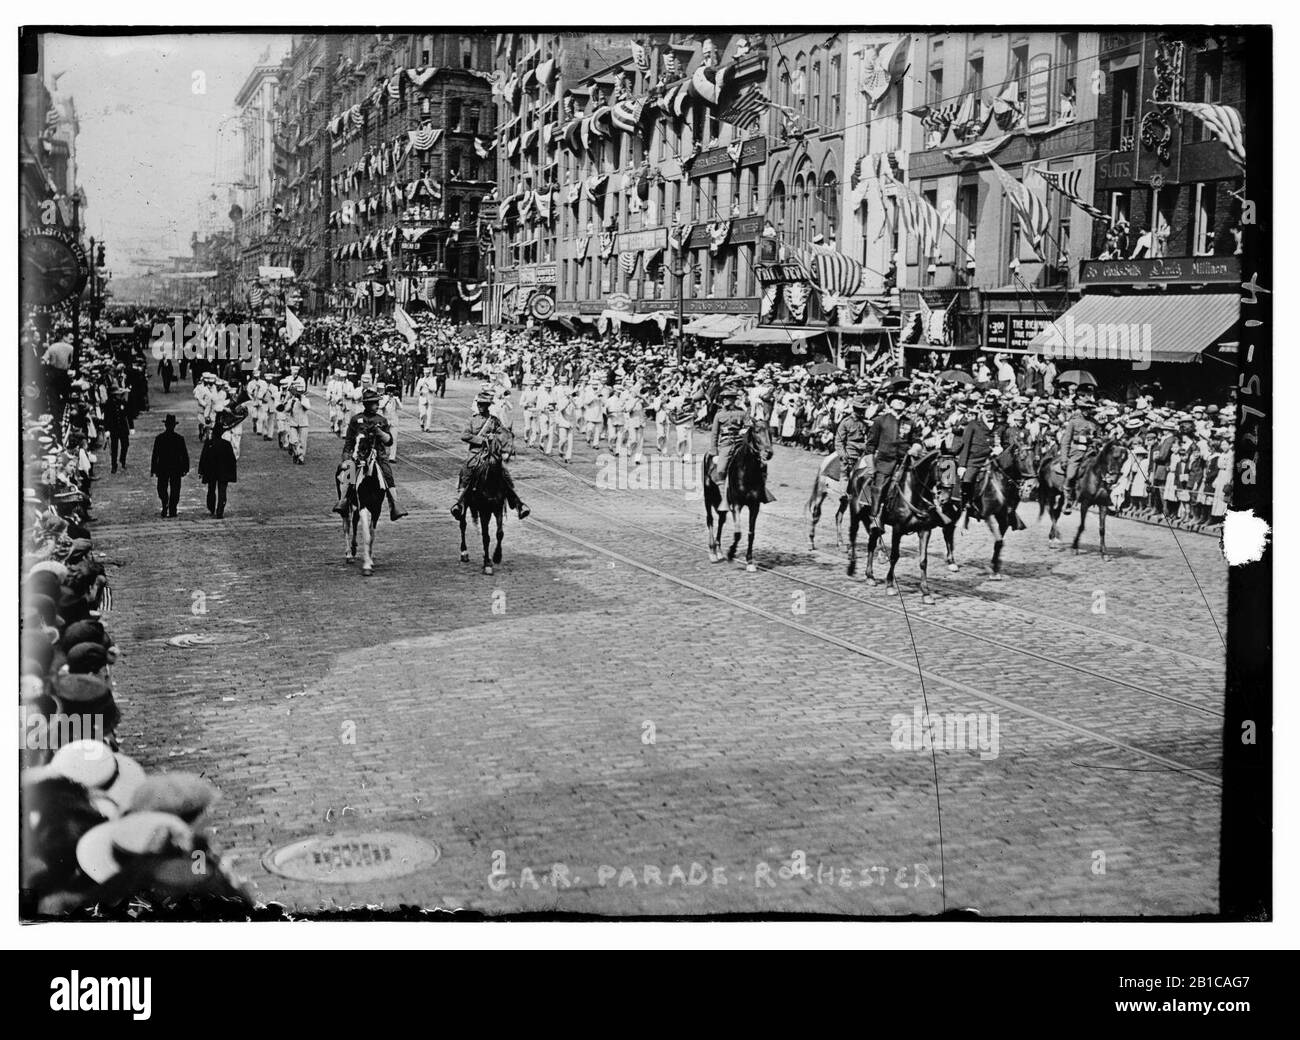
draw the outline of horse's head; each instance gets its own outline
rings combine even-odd
[[[1033,446],[1023,437],[1013,437],[1012,441],[1003,455],[1003,470],[1011,480],[1022,481],[1027,479],[1036,472],[1037,460]]]
[[[368,425],[362,425],[357,434],[354,446],[353,459],[359,465],[366,464],[375,452],[377,443],[374,428]]]
[[[932,450],[918,457],[911,463],[909,477],[913,485],[913,502],[928,505],[946,522],[954,518],[960,501],[959,482],[955,457]]]

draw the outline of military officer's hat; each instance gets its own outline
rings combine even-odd
[[[902,378],[892,381],[883,388],[882,396],[888,401],[896,398],[911,403],[912,397],[909,380]]]
[[[380,400],[380,395],[374,388],[367,388],[363,393],[361,399],[363,404],[373,402],[378,403]]]
[[[851,406],[854,411],[865,411],[868,403],[864,397],[856,397],[851,400]]]

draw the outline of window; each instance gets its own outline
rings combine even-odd
[[[837,54],[830,59],[830,80],[828,86],[829,102],[826,123],[826,129],[839,129],[841,114],[841,99],[842,57]]]
[[[957,205],[957,238],[961,246],[957,252],[957,269],[960,275],[964,275],[968,285],[975,275],[976,242],[978,223],[978,183],[963,184],[958,188]]]
[[[691,183],[690,194],[690,220],[693,222],[700,220],[700,182],[697,180]]]
[[[1028,96],[1028,85],[1027,81],[1029,58],[1029,47],[1027,42],[1012,45],[1010,66],[1011,78],[1018,82],[1019,97],[1024,98]]]
[[[783,232],[787,214],[787,208],[786,191],[783,183],[778,181],[772,189],[771,208],[774,215],[777,228]]]
[[[461,127],[461,101],[457,98],[451,98],[447,102],[446,126],[452,130],[459,130]]]
[[[1062,100],[1068,100],[1072,107],[1076,102],[1077,90],[1078,33],[1064,33],[1059,36],[1056,74],[1059,87],[1055,101],[1056,111],[1060,112]]]
[[[918,242],[918,263],[921,273],[921,285],[934,285],[934,273],[929,269],[934,257],[920,255],[920,247]],[[938,193],[937,189],[922,190],[922,196],[929,205],[937,209],[938,201]]]
[[[1192,246],[1192,255],[1213,255],[1215,240],[1216,192],[1214,183],[1201,182],[1194,185],[1194,224]]]
[[[981,99],[984,86],[984,60],[981,56],[973,58],[968,61],[968,69],[966,90],[975,94],[977,99]]]
[[[472,37],[466,36],[460,36],[460,51],[462,68],[473,68],[473,41]]]
[[[823,65],[815,49],[812,56],[811,100],[808,111],[810,120],[819,121],[822,117],[823,75]]]
[[[823,181],[820,192],[823,216],[823,232],[828,241],[838,237],[839,211],[838,184],[834,172],[828,172]]]
[[[777,100],[779,105],[788,108],[791,103],[791,80],[788,72],[783,69],[780,75]],[[772,133],[778,136],[784,124],[784,114],[779,106],[774,105],[771,109],[772,123]]]
[[[1222,53],[1217,51],[1199,53],[1196,58],[1196,80],[1195,84],[1196,100],[1213,104],[1221,101],[1222,70]],[[1191,124],[1191,141],[1196,142],[1211,140],[1207,124],[1202,120],[1191,118],[1184,121]]]
[[[927,83],[927,104],[933,107],[941,103],[943,99],[943,71],[941,66],[930,71]]]
[[[807,111],[808,77],[807,64],[804,56],[801,52],[797,59],[797,71],[793,87],[793,92],[795,96],[795,104],[800,116],[806,117]]]
[[[1132,152],[1136,143],[1136,125],[1139,106],[1137,96],[1137,67],[1120,70],[1113,74],[1113,90],[1111,116],[1111,149],[1120,152]]]

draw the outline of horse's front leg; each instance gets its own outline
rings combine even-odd
[[[467,513],[463,511],[459,522],[460,534],[460,562],[468,562],[469,556],[466,539],[467,519]]]
[[[954,545],[956,522],[944,525],[942,529],[945,546],[945,559],[948,571],[955,572],[959,571],[959,566],[955,560],[955,550]]]
[[[932,605],[935,601],[928,584],[928,548],[931,532],[928,528],[918,532],[918,545],[919,565],[921,577],[922,604]]]
[[[504,508],[497,511],[495,515],[496,527],[496,540],[492,558],[495,564],[500,564],[502,560],[503,522]]]
[[[815,539],[815,535],[817,526],[820,520],[822,507],[826,494],[822,494],[814,497],[814,501],[810,513],[810,524],[808,536],[809,550],[816,550]]]
[[[858,512],[856,508],[850,510],[850,526],[848,540],[848,560],[846,572],[850,577],[856,573],[857,560],[856,545],[860,523]],[[870,554],[868,554],[868,576],[870,579]]]
[[[1059,528],[1059,520],[1062,513],[1064,501],[1063,493],[1054,491],[1049,508],[1051,523],[1049,531],[1049,547],[1054,548],[1061,539]]]
[[[900,556],[900,547],[903,534],[902,525],[891,526],[891,538],[889,566],[886,577],[886,589],[887,595],[894,596],[898,595],[895,573],[898,560]]]
[[[988,528],[994,539],[994,543],[991,564],[991,580],[1002,580],[1002,575],[1000,571],[1000,564],[1005,532],[1008,526],[1005,521],[990,514],[986,514],[985,521]]]
[[[846,495],[840,497],[838,507],[835,515],[836,535],[836,545],[838,550],[843,546],[842,527],[842,522],[844,514],[850,507],[850,498]]]
[[[724,559],[722,548],[722,544],[723,534],[728,513],[720,508],[715,508],[716,524],[716,538],[712,544],[712,556],[713,562],[720,562]]]
[[[756,502],[750,507],[746,558],[746,568],[748,572],[756,572],[756,566],[753,560],[753,547],[757,518],[761,507]]]
[[[362,563],[362,570],[363,576],[370,576],[373,571],[373,561],[371,552],[373,516],[368,508],[358,507],[357,512],[357,522],[361,539]]]
[[[480,515],[480,525],[483,554],[482,574],[490,575],[494,573],[489,554],[491,512],[485,509]]]
[[[1098,504],[1097,511],[1099,534],[1100,556],[1104,560],[1107,556],[1105,537],[1105,522],[1108,510],[1106,504]]]
[[[1081,501],[1079,505],[1079,526],[1072,542],[1072,550],[1076,555],[1079,551],[1079,544],[1081,536],[1084,530],[1088,506]]]

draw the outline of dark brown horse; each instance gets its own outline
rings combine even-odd
[[[915,459],[907,457],[899,465],[899,469],[880,492],[885,497],[881,523],[890,526],[891,538],[889,569],[885,580],[887,595],[898,595],[895,572],[903,536],[913,532],[918,535],[922,601],[928,605],[934,602],[928,583],[928,548],[931,531],[937,527],[945,529],[945,537],[954,528],[960,507],[954,460],[934,450]],[[859,473],[852,478],[849,490],[850,507],[849,560],[846,572],[851,576],[856,573],[856,540],[859,526],[871,520],[870,473]],[[874,559],[881,532],[871,528],[867,548],[867,578],[873,585],[879,583],[874,576]]]
[[[1023,530],[1026,526],[1019,516],[1017,510],[1021,500],[1020,493],[1021,485],[1033,475],[1032,451],[1027,442],[1015,441],[1009,447],[992,459],[976,477],[972,489],[972,496],[966,507],[966,523],[972,518],[983,519],[994,539],[994,545],[991,563],[991,580],[1002,580],[1001,567],[1001,556],[1005,534],[1008,529]]]
[[[710,559],[719,563],[723,558],[721,546],[724,525],[728,511],[736,514],[735,533],[730,548],[725,554],[728,562],[735,559],[741,534],[739,516],[742,509],[748,508],[748,539],[745,559],[747,571],[754,572],[753,547],[756,523],[762,504],[767,500],[763,462],[764,446],[760,443],[757,429],[750,425],[733,451],[727,473],[726,506],[723,506],[723,493],[711,476],[713,455],[706,453],[702,462],[702,481],[709,538]],[[715,533],[714,514],[717,518]]]
[[[341,461],[336,473],[336,484],[339,494],[347,486],[352,486],[346,500],[343,521],[345,536],[345,563],[351,563],[356,559],[359,533],[361,537],[362,559],[362,575],[368,577],[373,573],[373,541],[385,499],[385,490],[377,460],[377,447],[372,430],[364,426],[357,435],[353,455]]]
[[[460,520],[460,560],[468,563],[469,555],[466,540],[467,521],[472,518],[480,524],[483,551],[482,573],[489,576],[494,573],[493,564],[500,564],[502,560],[503,523],[506,501],[503,462],[503,455],[511,438],[496,423],[473,465],[468,466],[466,495],[464,501],[466,509]],[[490,522],[494,517],[496,522],[496,545],[489,558]]]
[[[1118,480],[1127,449],[1122,443],[1111,438],[1103,441],[1096,450],[1085,455],[1080,462],[1075,486],[1076,500],[1079,507],[1079,526],[1072,542],[1072,549],[1077,554],[1089,507],[1096,506],[1098,519],[1100,552],[1103,560],[1106,556],[1105,519],[1111,504],[1110,491]],[[1038,484],[1037,491],[1041,519],[1045,511],[1050,513],[1049,546],[1055,547],[1061,540],[1058,524],[1064,505],[1066,484],[1065,463],[1049,452],[1039,461],[1037,469]]]

